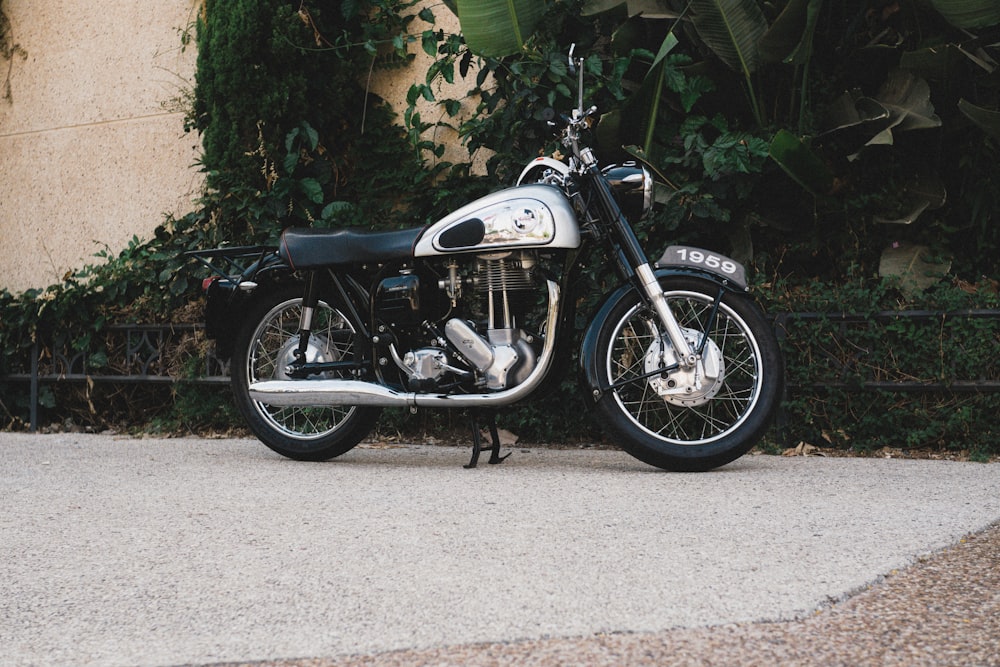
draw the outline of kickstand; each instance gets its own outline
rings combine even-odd
[[[492,441],[491,450],[491,455],[488,461],[489,464],[500,464],[510,456],[510,452],[501,457],[499,453],[500,449],[500,441],[494,413],[490,413],[489,418],[489,430]],[[477,467],[479,457],[482,450],[482,438],[478,421],[474,416],[471,423],[473,438],[473,452],[469,463],[464,466],[467,470]]]

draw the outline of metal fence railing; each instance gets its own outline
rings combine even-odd
[[[32,346],[29,367],[0,377],[0,383],[29,385],[29,419],[31,431],[37,430],[40,387],[45,384],[60,382],[130,384],[168,384],[180,382],[203,384],[225,384],[229,382],[229,364],[215,357],[212,346],[206,346],[198,369],[180,369],[171,367],[177,347],[190,344],[205,327],[200,324],[166,324],[162,325],[116,324],[107,328],[106,349],[98,353],[91,351],[46,350],[44,357],[37,342]]]

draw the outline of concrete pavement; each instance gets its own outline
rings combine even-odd
[[[253,440],[147,439],[69,434],[39,435],[0,433],[0,661],[5,665],[170,665],[320,656],[476,642],[628,632],[801,617],[1000,519],[1000,465],[900,460],[747,457],[709,474],[664,474],[616,451],[517,449],[504,465],[465,470],[466,448],[363,446],[328,464],[305,464],[282,459]]]

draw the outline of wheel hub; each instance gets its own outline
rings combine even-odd
[[[649,380],[649,385],[665,402],[682,407],[697,407],[710,401],[719,391],[725,376],[723,354],[717,345],[709,338],[702,353],[694,365],[688,368],[681,367],[671,372],[652,376]],[[678,363],[677,354],[664,334],[653,342],[647,350],[644,360],[645,373],[652,373],[661,368],[673,366]],[[684,328],[680,329],[688,345],[693,349],[700,345],[702,333],[696,330]]]
[[[291,336],[281,347],[276,357],[276,363],[273,378],[283,380],[293,379],[287,371],[296,361],[295,353],[299,344],[299,335]],[[338,361],[337,355],[333,354],[330,346],[324,336],[312,333],[305,354],[305,363],[324,363]],[[325,373],[317,375],[325,378]]]

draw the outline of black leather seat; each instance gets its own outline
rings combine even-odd
[[[288,228],[283,232],[279,247],[279,255],[295,270],[341,265],[387,261],[411,258],[416,242],[424,228],[417,228],[384,232],[377,232],[343,229]]]

